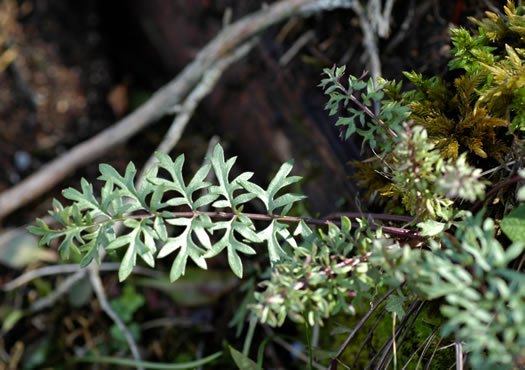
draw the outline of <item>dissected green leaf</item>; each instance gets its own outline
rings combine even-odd
[[[221,239],[214,244],[209,251],[205,254],[205,258],[209,258],[214,256],[221,252],[224,248],[227,248],[228,260],[229,265],[232,270],[239,278],[243,278],[243,268],[241,259],[238,253],[242,253],[252,255],[256,253],[254,249],[244,242],[238,240],[235,233],[243,237],[245,241],[255,243],[263,242],[256,233],[252,221],[245,216],[239,216],[227,221],[218,222],[214,224],[212,230],[224,230],[224,234]]]
[[[140,191],[135,188],[134,180],[137,172],[134,165],[131,161],[126,168],[124,176],[122,176],[111,166],[107,164],[100,164],[99,169],[101,175],[98,180],[108,181],[120,188],[120,194],[129,198],[133,201],[129,207],[128,212],[143,209],[147,209],[148,207],[146,203],[146,196],[154,189],[144,189]]]
[[[114,238],[114,232],[111,224],[103,224],[97,228],[94,232],[87,234],[83,238],[88,241],[88,242],[80,247],[80,251],[83,255],[83,256],[80,262],[80,267],[85,267],[89,265],[94,258],[98,264],[100,263],[99,256],[98,252],[100,247],[105,247],[109,245]]]
[[[173,263],[170,274],[170,280],[174,281],[184,275],[188,257],[190,257],[201,269],[208,269],[204,255],[207,251],[193,241],[192,231],[199,230],[197,236],[204,247],[209,248],[210,246],[208,237],[204,236],[206,232],[205,230],[211,228],[210,220],[202,216],[198,218],[179,218],[166,220],[168,224],[185,227],[182,233],[175,237],[168,238],[166,243],[159,252],[157,258],[162,258],[178,250],[178,254]]]
[[[275,198],[278,192],[285,187],[300,180],[301,176],[295,176],[287,177],[293,167],[293,160],[284,163],[271,181],[266,191],[259,186],[244,179],[240,180],[243,187],[262,201],[268,211],[269,214],[273,214],[276,209],[283,207],[280,215],[286,215],[292,207],[293,203],[306,198],[306,196],[299,194],[287,193]]]
[[[182,171],[184,160],[184,154],[179,155],[174,162],[166,153],[156,152],[155,155],[159,161],[158,166],[168,171],[172,181],[156,177],[147,177],[148,181],[158,186],[163,186],[165,190],[173,190],[179,193],[180,197],[170,199],[165,203],[170,206],[187,205],[193,210],[196,210],[200,207],[210,203],[218,196],[209,194],[194,201],[193,198],[193,193],[201,189],[208,187],[210,184],[204,181],[208,175],[211,165],[205,165],[198,170],[188,185],[186,186],[183,178]]]
[[[273,265],[278,262],[282,259],[287,256],[286,252],[283,249],[277,237],[280,231],[288,227],[289,226],[274,219],[264,230],[260,231],[257,235],[260,239],[266,241],[270,260],[271,264]]]
[[[150,267],[154,267],[155,263],[154,255],[156,252],[156,248],[154,240],[158,238],[157,235],[149,225],[152,221],[148,219],[139,220],[129,219],[125,223],[126,226],[132,229],[129,233],[120,236],[112,241],[107,245],[106,249],[111,250],[127,246],[126,252],[121,262],[119,270],[119,280],[122,281],[126,279],[131,273],[136,264],[136,257],[140,256]]]
[[[248,181],[254,174],[250,172],[246,172],[241,174],[231,181],[229,179],[229,174],[236,160],[236,156],[225,161],[224,156],[224,152],[221,146],[217,144],[214,149],[210,161],[212,165],[219,184],[218,186],[212,186],[210,189],[210,194],[215,194],[224,198],[213,203],[213,206],[217,208],[230,208],[235,209],[242,204],[256,197],[252,194],[241,194],[236,197],[234,196],[234,192],[242,188],[240,184],[244,181]]]
[[[77,206],[80,210],[87,209],[91,209],[93,212],[91,216],[94,218],[100,215],[103,215],[111,219],[111,217],[106,208],[101,205],[95,197],[93,193],[93,189],[92,185],[88,183],[86,179],[82,178],[81,181],[81,185],[82,193],[78,192],[76,189],[72,188],[65,189],[63,192],[64,197],[71,200],[76,201]]]

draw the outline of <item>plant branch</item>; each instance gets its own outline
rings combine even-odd
[[[245,213],[241,213],[252,220],[261,221],[271,221],[275,220],[283,222],[298,223],[302,221],[307,224],[321,226],[326,226],[331,224],[340,226],[340,221],[327,219],[323,219],[305,218],[293,216],[281,216],[251,213]],[[237,216],[237,214],[233,212],[212,212],[214,211],[200,212],[189,211],[185,212],[172,212],[173,217],[182,217],[189,218],[204,214],[212,218],[229,220]],[[419,233],[401,228],[386,226],[369,225],[370,228],[374,230],[380,227],[387,233],[402,237],[414,239],[424,239]],[[357,223],[352,223],[353,228],[359,226]],[[133,218],[140,218],[142,215],[134,215]],[[154,217],[151,215],[144,215],[141,217]]]
[[[377,78],[381,76],[381,64],[378,52],[377,44],[376,40],[376,36],[369,21],[366,16],[365,11],[358,0],[352,3],[352,8],[359,18],[359,22],[363,33],[363,43],[368,54],[372,74],[373,79],[376,84]]]
[[[398,136],[385,122],[378,117],[378,115],[373,112],[364,104],[355,97],[350,91],[340,84],[341,87],[346,96],[362,110],[366,114],[388,132],[392,138],[397,138]],[[361,79],[366,75],[366,71],[360,78]]]
[[[248,213],[242,212],[241,214],[252,220],[259,221],[266,221],[270,222],[275,220],[277,221],[291,223],[298,223],[302,221],[310,225],[322,226],[333,225],[340,226],[341,222],[337,220],[325,219],[305,218],[294,216],[283,216],[254,213]],[[179,212],[170,212],[172,218],[192,218],[201,215],[206,215],[213,219],[219,219],[230,220],[239,215],[234,212],[202,211],[181,211]],[[369,226],[373,231],[380,227],[385,232],[400,237],[423,240],[424,239],[418,232],[396,227],[370,224]],[[141,220],[155,217],[155,214],[135,214],[131,215],[125,215],[120,218],[114,218],[96,223],[98,225],[110,222],[116,222],[123,221],[127,219],[136,219]],[[360,225],[356,223],[352,223],[352,227],[359,227]],[[357,213],[354,218],[358,218]],[[401,219],[399,221],[405,221]],[[91,227],[91,225],[85,227]]]

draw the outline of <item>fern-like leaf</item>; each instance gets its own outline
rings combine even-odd
[[[255,228],[251,220],[242,214],[228,221],[215,222],[211,230],[224,230],[224,234],[221,239],[214,244],[204,257],[209,258],[213,257],[221,252],[225,248],[227,248],[227,257],[229,265],[232,270],[239,278],[243,278],[243,266],[239,253],[250,255],[256,254],[255,250],[246,243],[260,243],[262,241],[256,233]],[[240,235],[244,238],[244,241],[237,240],[236,233]]]

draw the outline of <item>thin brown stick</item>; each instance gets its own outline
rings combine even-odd
[[[494,195],[503,188],[511,185],[524,179],[520,176],[515,176],[505,181],[498,184],[485,195],[484,199],[480,200],[479,200],[471,207],[470,212],[474,213],[478,211],[483,205],[486,201],[487,201]]]
[[[248,39],[272,25],[292,16],[299,15],[313,14],[322,10],[349,6],[353,1],[299,0],[287,0],[277,2],[259,11],[245,17],[225,28],[201,50],[193,62],[187,66],[177,77],[156,92],[149,100],[136,110],[104,131],[72,148],[15,186],[0,194],[0,220],[4,217],[52,188],[76,169],[92,161],[116,146],[123,143],[139,131],[168,112],[171,108],[182,100],[202,77],[204,72],[218,59],[230,53]]]
[[[352,3],[352,8],[359,17],[359,21],[363,35],[363,43],[366,50],[368,54],[370,65],[371,73],[375,84],[377,80],[381,75],[381,64],[377,44],[377,38],[372,26],[368,20],[366,12],[358,1]]]
[[[168,153],[172,150],[180,139],[185,128],[192,116],[199,103],[212,91],[224,71],[231,65],[246,55],[256,45],[257,37],[240,46],[229,55],[220,59],[204,73],[200,82],[187,97],[181,108],[168,131],[162,141],[158,146],[156,151]],[[141,171],[141,175],[136,179],[136,184],[140,184],[143,179],[143,175],[159,160],[152,154]]]

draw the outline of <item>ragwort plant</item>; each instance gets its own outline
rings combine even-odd
[[[427,78],[413,72],[404,74],[414,87],[405,91],[400,82],[351,77],[344,81],[344,66],[325,69],[321,86],[329,97],[326,107],[330,115],[337,115],[342,140],[358,134],[362,139],[364,153],[372,153],[368,160],[353,163],[358,170],[356,180],[368,190],[367,199],[384,207],[385,214],[346,215],[338,219],[313,219],[288,216],[292,206],[306,197],[288,190],[301,177],[291,175],[293,161],[285,162],[265,189],[250,181],[253,174],[247,171],[232,179],[230,175],[236,157],[226,159],[221,145],[215,146],[208,165],[202,166],[188,183],[182,175],[183,154],[173,161],[167,154],[157,153],[158,162],[145,176],[141,184],[134,186],[136,170],[131,162],[122,176],[109,165],[100,165],[101,179],[104,183],[100,195],[94,195],[92,185],[83,179],[80,191],[70,188],[62,194],[72,203],[66,207],[56,200],[50,213],[62,227],[53,230],[41,220],[30,230],[41,237],[42,245],[60,239],[59,251],[64,258],[80,253],[82,267],[99,260],[100,247],[111,253],[120,248],[125,250],[119,269],[119,280],[128,278],[139,258],[153,268],[157,259],[174,256],[169,278],[174,282],[183,277],[189,259],[205,270],[209,259],[226,252],[229,267],[241,279],[245,274],[243,255],[267,254],[269,271],[249,294],[233,323],[241,327],[248,308],[260,322],[279,327],[288,319],[311,326],[321,324],[338,313],[355,314],[357,307],[366,302],[373,306],[330,359],[334,370],[353,336],[381,303],[399,322],[397,330],[369,362],[382,369],[397,359],[396,352],[426,301],[438,306],[442,316],[438,327],[443,338],[448,337],[460,347],[473,369],[516,368],[525,364],[525,276],[523,272],[525,232],[525,188],[517,189],[515,184],[525,176],[522,166],[525,82],[523,67],[525,59],[525,8],[507,2],[505,19],[489,11],[484,20],[473,20],[479,27],[477,33],[462,28],[451,31],[454,57],[449,68],[461,71],[452,84],[438,77]],[[259,214],[244,212],[245,206],[258,201],[266,210]],[[115,235],[114,227],[118,222],[126,226],[123,235]],[[212,169],[217,180],[215,185],[204,181]],[[175,226],[175,233],[168,232],[168,225]],[[391,226],[401,220],[404,227]],[[378,299],[378,293],[389,291]]]

